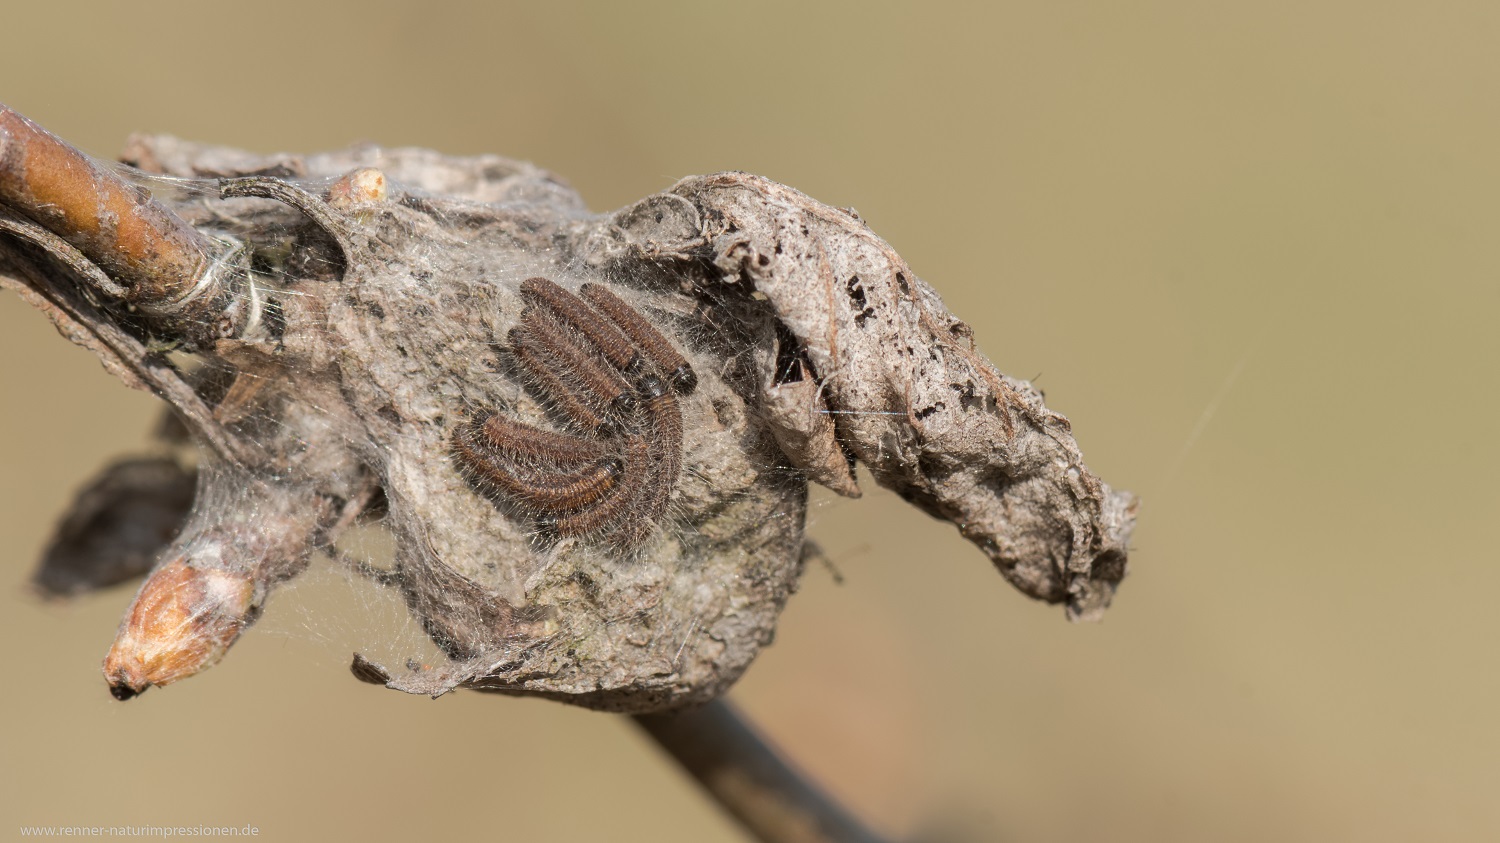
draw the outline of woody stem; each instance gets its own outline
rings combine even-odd
[[[731,815],[762,843],[885,843],[796,770],[792,769],[728,702],[720,699],[698,708],[662,714],[638,715],[632,719],[668,754],[707,791],[710,798]]]

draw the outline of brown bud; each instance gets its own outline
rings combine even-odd
[[[329,188],[327,201],[330,206],[343,210],[356,206],[382,202],[387,198],[388,192],[386,175],[380,170],[373,168],[360,168],[352,171],[344,175]]]
[[[126,701],[153,685],[164,685],[193,675],[217,663],[252,618],[255,586],[246,574],[210,568],[193,568],[181,557],[159,568],[144,584],[126,618],[102,667],[114,697]]]

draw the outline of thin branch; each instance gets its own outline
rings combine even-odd
[[[274,178],[262,176],[220,179],[220,198],[264,198],[274,200],[295,208],[304,214],[329,235],[338,247],[346,263],[357,250],[354,234],[346,221],[331,209],[323,199],[293,184]]]
[[[109,275],[129,288],[132,303],[148,306],[171,302],[191,289],[208,267],[210,248],[204,236],[146,193],[93,161],[83,153],[7,107],[0,105],[0,203],[21,212],[68,241]]]
[[[170,362],[150,352],[145,345],[115,323],[94,313],[77,286],[53,283],[39,266],[18,261],[13,270],[23,283],[0,281],[0,288],[12,288],[36,305],[44,307],[52,318],[66,320],[70,334],[89,337],[93,348],[115,371],[128,372],[135,384],[149,389],[172,405],[199,440],[228,462],[235,464],[254,464],[262,459],[253,443],[231,435],[214,418],[212,410]],[[42,247],[62,263],[91,282],[100,270],[70,244],[38,227],[9,215],[0,208],[0,231],[17,236]]]
[[[883,839],[867,828],[778,756],[731,704],[721,698],[696,709],[662,714],[638,715],[633,718],[652,739],[702,785],[709,797],[733,816],[762,843],[884,843]]]

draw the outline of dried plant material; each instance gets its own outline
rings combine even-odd
[[[1095,619],[1105,610],[1123,574],[1136,505],[1133,495],[1113,491],[1086,469],[1066,418],[1047,409],[1031,384],[1001,375],[971,344],[968,327],[948,313],[935,293],[855,215],[822,205],[792,189],[755,176],[735,173],[684,180],[671,190],[700,209],[701,219],[676,248],[683,257],[702,254],[702,242],[725,279],[750,286],[769,299],[777,317],[800,341],[823,380],[823,393],[835,417],[839,441],[871,470],[876,480],[934,516],[951,522],[990,556],[1004,576],[1023,592],[1050,602],[1065,602],[1072,619]]]
[[[812,378],[804,375],[805,366],[800,359],[794,359],[785,367],[779,367],[774,381],[764,386],[766,422],[781,449],[792,464],[806,473],[808,478],[843,496],[857,498],[861,496],[850,455],[839,442],[833,417],[822,397],[822,385]]]
[[[174,403],[204,453],[198,505],[137,599],[105,670],[120,697],[200,671],[218,660],[281,582],[381,501],[397,554],[388,570],[357,564],[380,587],[395,588],[448,660],[393,669],[356,656],[355,675],[403,691],[436,695],[461,687],[546,696],[596,708],[636,712],[666,710],[720,695],[772,638],[777,617],[801,572],[807,481],[857,495],[851,458],[867,464],[877,482],[962,530],[1026,594],[1067,605],[1070,617],[1096,617],[1122,577],[1135,503],[1086,471],[1064,418],[1047,410],[1031,386],[996,373],[932,291],[858,219],[767,180],[737,173],[690,179],[611,215],[593,216],[561,181],[525,163],[366,147],[336,153],[268,158],[164,138],[136,137],[126,158],[169,179],[92,170],[76,178],[146,183],[172,221],[215,245],[217,271],[162,267],[151,281],[165,291],[210,289],[214,308],[128,310],[134,280],[98,251],[109,249],[36,210],[31,171],[3,159],[13,186],[0,202],[19,222],[1,229],[0,282],[19,288],[116,373]],[[193,351],[204,375],[181,371],[148,349],[175,345]]]
[[[139,591],[102,666],[114,696],[121,700],[193,675],[218,663],[241,632],[257,618],[271,587],[304,569],[316,534],[327,527],[335,513],[331,502],[316,495],[306,497],[207,465],[204,474],[224,481],[203,490],[199,517],[190,521]],[[200,516],[202,507],[215,508],[221,514],[210,521]]]
[[[112,464],[80,491],[48,544],[32,584],[46,597],[72,597],[122,583],[144,575],[174,538],[192,508],[197,474],[170,457],[126,459]]]

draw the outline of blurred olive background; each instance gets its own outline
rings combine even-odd
[[[894,838],[954,829],[976,840],[1486,840],[1500,838],[1500,683],[1489,595],[1497,593],[1496,313],[1500,313],[1500,7],[1490,4],[1100,2],[884,9],[871,4],[505,6],[433,1],[327,9],[317,4],[9,6],[0,99],[96,155],[113,156],[131,131],[165,132],[262,151],[310,151],[362,140],[527,158],[566,176],[598,210],[615,208],[691,174],[742,168],[788,183],[831,205],[854,206],[945,298],[1001,370],[1036,381],[1071,420],[1092,469],[1144,499],[1130,575],[1103,624],[1079,626],[1013,592],[968,542],[867,482],[863,501],[817,496],[809,530],[845,577],[811,565],[777,639],[732,695],[798,762]],[[0,838],[27,824],[255,824],[268,841],[451,839],[707,841],[744,839],[623,720],[552,703],[461,693],[434,702],[361,685],[346,672],[349,651],[406,623],[325,569],[278,593],[263,620],[215,670],[125,705],[111,699],[97,669],[132,591],[125,587],[61,607],[35,601],[24,587],[49,531],[77,488],[110,457],[144,449],[157,404],[120,386],[11,294],[0,294],[0,536],[7,559],[0,618],[9,686],[0,701]]]

